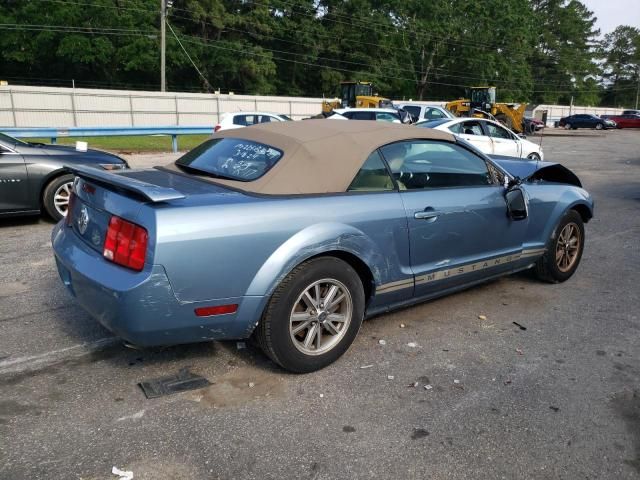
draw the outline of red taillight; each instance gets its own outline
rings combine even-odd
[[[115,263],[138,271],[142,270],[145,262],[148,236],[146,229],[116,216],[112,216],[110,220],[104,243],[103,256],[107,259]]]
[[[237,312],[238,304],[228,304],[230,305],[225,305],[205,307],[196,308],[195,311],[196,316],[202,317],[234,313]]]
[[[214,128],[214,133],[220,130],[221,129],[221,125],[219,124],[217,124]]]
[[[69,198],[66,215],[65,218],[65,223],[67,226],[71,226],[72,220],[72,213],[75,202],[75,194],[72,190],[69,196]]]

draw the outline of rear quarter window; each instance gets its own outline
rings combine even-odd
[[[215,177],[241,181],[250,181],[258,179],[274,166],[283,155],[282,151],[268,145],[247,140],[231,138],[219,138],[206,141],[186,154],[176,161],[176,165],[183,167],[197,174],[202,174]]]

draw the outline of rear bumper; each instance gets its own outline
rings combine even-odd
[[[163,266],[159,265],[146,266],[142,272],[134,272],[106,261],[79,239],[75,233],[62,222],[53,229],[52,242],[58,271],[61,279],[75,300],[94,318],[113,333],[131,343],[142,346],[159,346],[224,339],[242,339],[250,336],[260,317],[267,298],[260,296],[249,296],[208,300],[200,302],[179,302],[175,296]],[[194,312],[197,307],[238,304],[238,309],[235,313],[208,317],[197,317]],[[195,283],[207,279],[194,279]]]

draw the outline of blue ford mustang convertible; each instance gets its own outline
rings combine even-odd
[[[450,134],[430,129],[414,129],[399,125],[313,120],[301,122],[284,122],[221,132],[168,166],[144,170],[105,171],[75,166],[76,179],[68,216],[53,229],[52,241],[60,277],[73,297],[89,314],[125,340],[143,346],[255,337],[268,356],[288,370],[306,373],[323,367],[339,358],[353,341],[365,317],[451,293],[495,277],[530,268],[544,281],[562,282],[574,275],[584,250],[584,224],[593,216],[593,201],[574,174],[560,164],[487,157],[468,144]]]

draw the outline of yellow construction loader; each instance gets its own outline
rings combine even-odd
[[[518,133],[524,133],[524,115],[527,104],[518,104],[496,103],[496,87],[481,86],[483,87],[470,87],[470,99],[460,99],[446,103],[446,108],[456,116],[493,117],[507,127]]]
[[[391,106],[391,101],[374,93],[374,85],[370,82],[351,81],[340,83],[342,97],[330,100],[323,100],[322,109],[323,116],[329,114],[333,109],[350,107],[353,108],[369,108],[386,107]]]

